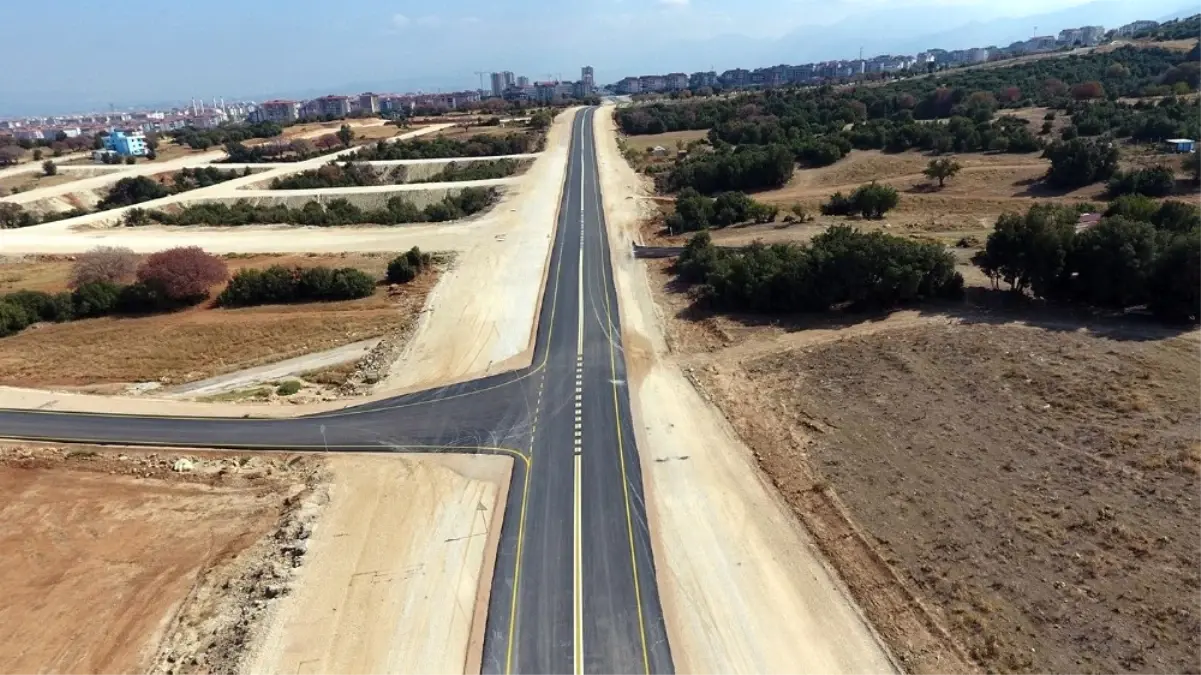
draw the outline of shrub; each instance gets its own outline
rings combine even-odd
[[[1066,142],[1056,142],[1047,147],[1044,156],[1052,161],[1045,180],[1052,185],[1067,188],[1081,187],[1099,180],[1109,179],[1117,169],[1118,149],[1106,141],[1088,141],[1080,139],[1076,139]]]
[[[1159,209],[1159,204],[1154,200],[1140,194],[1127,194],[1119,197],[1111,203],[1108,209],[1104,213],[1104,217],[1119,216],[1132,220],[1150,222],[1152,218]]]
[[[0,297],[0,302],[5,302],[21,307],[32,321],[41,321],[58,322],[67,321],[73,318],[73,310],[70,295],[65,293],[54,295],[40,291],[26,290],[19,290]]]
[[[22,330],[32,322],[32,321],[25,309],[18,305],[0,300],[0,337],[2,337],[14,334]]]
[[[1167,200],[1161,204],[1156,212],[1150,219],[1157,229],[1175,233],[1185,233],[1201,228],[1201,208],[1194,204],[1176,200]]]
[[[183,303],[196,303],[208,297],[210,288],[228,279],[228,268],[224,260],[195,246],[172,248],[149,255],[137,270],[138,281],[154,288],[166,299]]]
[[[301,388],[301,383],[297,380],[287,380],[279,385],[276,390],[276,393],[281,396],[290,396],[299,392]]]
[[[930,298],[955,298],[962,294],[962,278],[954,269],[954,257],[939,244],[917,242],[877,232],[866,234],[845,226],[837,226],[814,238],[808,246],[795,244],[753,245],[737,251],[714,248],[706,232],[693,237],[678,260],[676,270],[683,281],[703,281],[702,296],[718,308],[767,312],[794,311],[825,311],[842,304],[857,307],[890,307],[905,302]]]
[[[73,312],[76,317],[85,318],[105,316],[114,312],[118,305],[121,288],[112,282],[100,280],[88,282],[77,286],[72,293]]]
[[[133,278],[136,272],[139,258],[130,248],[101,246],[92,249],[78,256],[72,266],[69,287],[74,288],[93,282],[101,281],[116,284],[127,282]]]
[[[1134,221],[1119,217],[1110,217],[1078,235],[1072,252],[1070,265],[1076,274],[1074,282],[1075,295],[1085,302],[1096,305],[1123,308],[1146,301],[1148,280],[1151,273],[1155,254],[1156,238],[1153,226],[1148,223]]]
[[[218,297],[218,304],[227,307],[238,307],[296,302],[349,300],[369,296],[374,292],[375,282],[368,274],[353,268],[330,269],[325,267],[292,268],[276,265],[263,270],[255,269],[243,269],[234,274],[229,283]]]
[[[181,304],[167,298],[158,288],[142,282],[137,282],[120,288],[115,308],[116,311],[127,314],[148,314],[177,308]]]
[[[96,205],[98,209],[105,210],[139,203],[168,196],[171,192],[158,182],[146,176],[121,178],[110,190],[107,196]]]
[[[1157,258],[1147,280],[1148,302],[1149,309],[1162,320],[1176,322],[1193,322],[1201,320],[1201,230],[1194,228],[1191,232],[1173,237]]]
[[[1165,167],[1153,167],[1128,171],[1116,171],[1110,179],[1108,185],[1109,193],[1115,196],[1119,195],[1136,194],[1152,197],[1162,197],[1172,194],[1175,186],[1175,177],[1173,171]]]
[[[407,283],[416,278],[418,271],[403,255],[390,261],[387,270],[387,281],[391,283]]]
[[[57,174],[57,165],[53,161],[47,160],[42,164],[43,172],[45,176],[53,176]]]

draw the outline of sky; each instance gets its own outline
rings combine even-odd
[[[698,69],[766,66],[772,63],[855,57],[859,47],[885,49],[905,35],[933,34],[963,24],[1063,10],[1084,5],[1088,0],[661,0],[443,0],[439,2],[399,0],[209,0],[203,3],[154,0],[43,0],[37,3],[10,3],[2,12],[7,26],[44,26],[54,16],[54,30],[12,30],[0,42],[0,115],[45,114],[186,101],[191,98],[261,99],[276,96],[313,96],[331,92],[445,90],[479,87],[478,71],[510,70],[536,79],[578,79],[580,65],[595,65],[597,82],[613,82],[627,75]],[[1113,1],[1110,7],[1126,6],[1135,18],[1151,18],[1189,3],[1184,0]]]

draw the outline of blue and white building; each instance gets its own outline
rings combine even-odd
[[[126,131],[112,130],[105,139],[105,149],[123,156],[144,156],[148,153],[144,133],[140,131]]]

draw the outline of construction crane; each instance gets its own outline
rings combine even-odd
[[[479,80],[480,86],[479,88],[481,92],[484,90],[484,76],[490,73],[484,71],[475,71],[473,72],[479,76]]]

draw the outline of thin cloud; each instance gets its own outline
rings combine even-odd
[[[690,0],[659,0],[659,4],[670,7],[685,7],[689,5]]]
[[[412,21],[405,15],[400,13],[392,14],[391,21],[394,28],[406,28]]]
[[[429,15],[418,18],[416,22],[419,26],[430,27],[435,27],[441,25],[441,19],[436,16]]]

